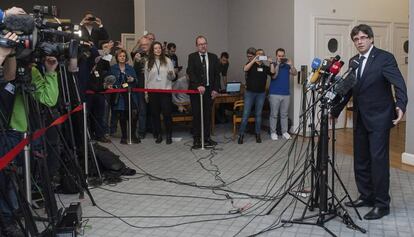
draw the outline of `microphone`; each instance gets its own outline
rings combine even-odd
[[[311,64],[312,72],[308,78],[306,85],[306,88],[309,90],[317,80],[319,76],[319,71],[321,63],[321,60],[318,58],[314,58]]]
[[[344,62],[342,61],[337,61],[334,63],[333,64],[330,69],[330,73],[334,76],[336,76],[339,72],[344,64]]]
[[[321,60],[318,58],[314,58],[311,64],[312,72],[315,72],[318,68],[319,70],[319,68],[321,64]]]
[[[35,27],[35,23],[33,17],[29,15],[10,15],[5,18],[3,23],[5,28],[10,31],[15,32],[20,32],[23,34],[27,35],[32,33]]]
[[[332,91],[327,93],[325,97],[329,99],[329,103],[333,104],[332,103],[337,101],[337,98],[343,98],[348,92],[350,90],[357,84],[357,80],[354,71],[358,68],[360,63],[359,61],[354,59],[350,63],[348,70],[340,77],[336,79],[338,81],[336,85],[334,87]]]

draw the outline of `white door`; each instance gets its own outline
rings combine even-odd
[[[408,74],[408,45],[409,33],[409,29],[407,24],[395,24],[394,32],[393,37],[393,52],[397,62],[399,68],[407,84]],[[405,117],[404,115],[403,121],[405,121]]]
[[[353,45],[349,35],[353,25],[351,21],[343,20],[329,19],[323,18],[325,19],[316,19],[315,46],[315,57],[322,59],[333,57],[337,55],[341,56],[341,60],[345,62],[345,64],[339,74],[343,73],[348,67],[348,63],[351,56],[352,50]],[[343,128],[344,126],[345,111],[343,111],[338,119],[336,126],[336,128]],[[352,120],[348,120],[348,125],[352,125]]]
[[[390,43],[391,38],[390,35],[390,24],[386,22],[375,22],[366,21],[362,22],[358,22],[358,24],[365,24],[370,25],[372,29],[374,34],[374,45],[378,48],[391,52],[392,52],[392,47]]]

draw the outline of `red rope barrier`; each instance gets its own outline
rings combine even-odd
[[[6,154],[2,157],[0,159],[0,170],[1,170],[7,166],[24,148],[24,147],[30,143],[30,140],[35,140],[42,136],[51,127],[59,125],[65,122],[68,118],[72,114],[83,110],[83,106],[81,105],[78,106],[68,113],[58,118],[54,121],[48,126],[35,131],[30,138],[26,138],[21,141],[13,148]]]
[[[194,94],[198,94],[201,93],[197,90],[179,90],[159,89],[152,89],[136,88],[132,88],[131,91],[134,92],[140,92],[159,93],[179,93]],[[128,92],[128,89],[108,89],[106,90],[101,92],[97,92],[102,94],[121,93]],[[86,93],[87,94],[93,94],[98,93],[91,90],[87,90]]]

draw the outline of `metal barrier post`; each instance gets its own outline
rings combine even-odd
[[[131,87],[128,87],[128,144],[132,144],[132,137],[131,133],[132,127],[132,116],[131,95]]]
[[[204,138],[204,122],[203,105],[203,95],[204,94],[200,93],[200,104],[201,120],[201,145],[202,145],[201,149],[203,150],[205,149]]]
[[[27,203],[32,204],[32,194],[31,173],[30,152],[30,144],[29,144],[24,147],[24,154],[25,172],[25,177],[26,195]],[[28,134],[26,133],[24,133],[24,138],[25,140],[28,136]]]

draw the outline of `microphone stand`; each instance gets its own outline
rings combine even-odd
[[[289,194],[303,203],[305,203],[305,209],[300,218],[289,220],[281,220],[282,223],[313,225],[321,227],[332,236],[337,236],[324,225],[324,224],[337,217],[341,218],[344,223],[350,228],[366,233],[366,230],[355,224],[355,223],[342,203],[346,198],[352,202],[350,195],[336,170],[334,161],[329,159],[329,128],[328,124],[330,107],[329,100],[326,96],[327,92],[332,89],[339,80],[335,81],[330,87],[326,84],[327,76],[326,74],[321,77],[322,85],[322,92],[320,98],[315,101],[307,110],[300,115],[300,118],[304,117],[312,108],[313,111],[320,101],[321,117],[321,124],[318,145],[318,154],[316,167],[312,162],[313,156],[307,157],[311,160],[305,162],[304,169],[290,185],[282,196],[266,214],[270,214],[275,207]],[[311,188],[312,192],[306,203],[290,192],[297,184],[306,175],[309,168],[317,170],[315,175],[316,179]],[[345,193],[345,197],[339,199],[335,192],[334,186],[335,176]],[[306,216],[307,210],[312,211],[314,206],[320,208],[317,214]],[[332,187],[328,181],[329,168],[331,169],[332,175]],[[306,220],[318,217],[315,223],[306,221]],[[362,219],[357,209],[353,207],[361,221]],[[333,151],[335,143],[332,141]],[[330,204],[328,200],[332,199]],[[335,134],[333,133],[333,140]],[[331,194],[329,199],[328,195]]]

